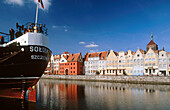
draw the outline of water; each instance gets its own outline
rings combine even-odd
[[[170,85],[155,85],[133,84],[114,83],[102,82],[95,82],[75,81],[53,80],[45,79],[41,79],[38,84],[37,87],[37,99],[36,103],[31,103],[30,105],[30,102],[25,104],[26,105],[24,109],[33,110],[170,110]],[[16,106],[16,102],[21,103],[20,101],[15,101],[15,103],[10,103]],[[19,105],[18,108],[21,108],[21,105]]]

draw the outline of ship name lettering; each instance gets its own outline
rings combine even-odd
[[[44,47],[39,47],[37,46],[33,47],[35,46],[30,46],[30,52],[35,52],[48,53],[48,49]]]
[[[43,60],[47,60],[47,57],[42,55],[31,55],[31,59]]]

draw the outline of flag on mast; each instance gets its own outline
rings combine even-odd
[[[38,0],[39,4],[40,2],[43,9],[44,7],[42,0]]]

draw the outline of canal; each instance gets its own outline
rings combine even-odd
[[[45,79],[41,79],[38,83],[36,93],[36,103],[30,102],[23,102],[18,100],[6,99],[2,103],[2,99],[0,99],[1,101],[1,106],[6,104],[9,108],[11,107],[15,107],[19,109],[36,110],[169,110],[170,108],[170,85],[155,85],[137,84],[115,83],[103,82],[99,82],[77,81],[59,80]]]

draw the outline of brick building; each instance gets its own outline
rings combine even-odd
[[[83,75],[83,59],[81,53],[82,52],[75,54],[69,54],[69,52],[64,52],[61,56],[60,62],[59,65],[59,73],[57,74],[62,75]]]

